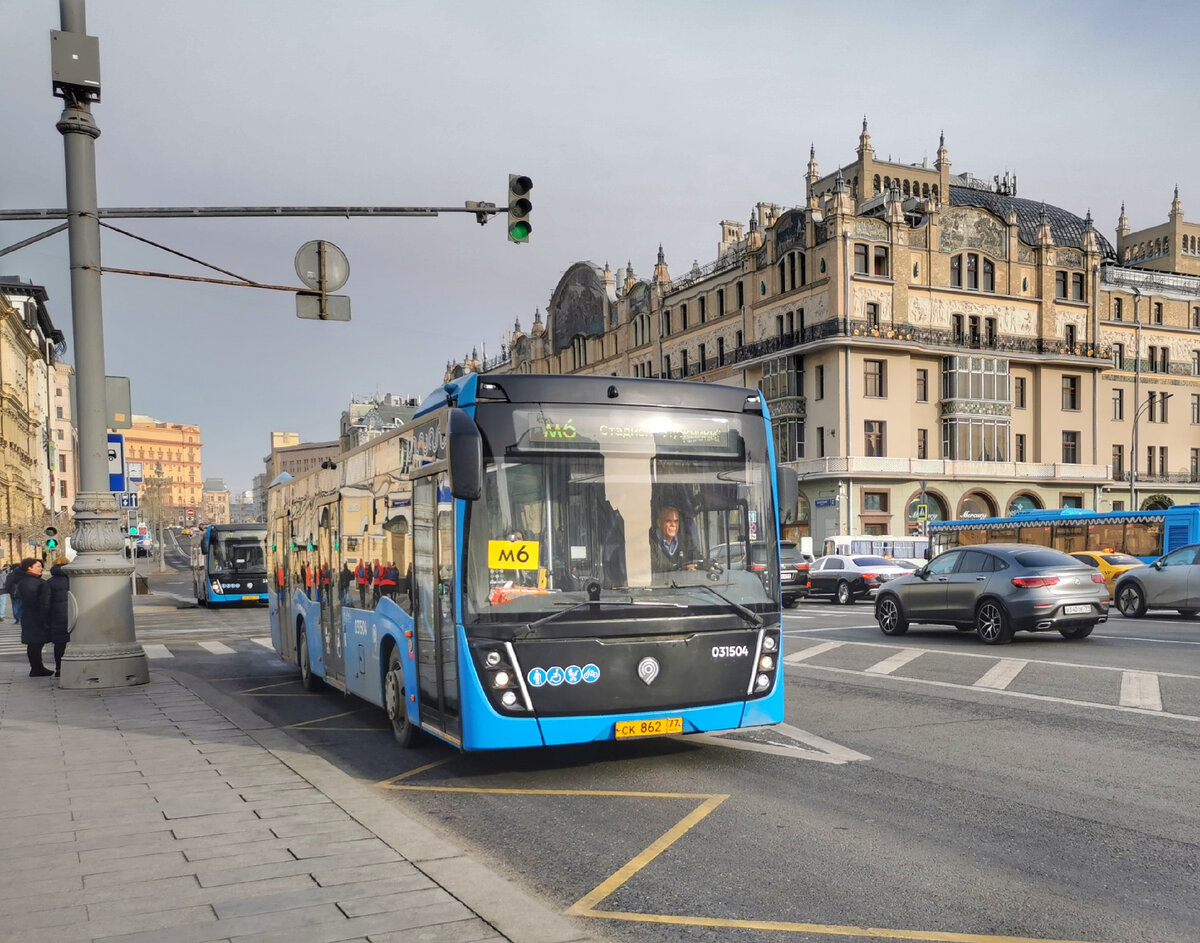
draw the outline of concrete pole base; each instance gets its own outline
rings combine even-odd
[[[61,665],[61,675],[58,681],[59,687],[71,689],[111,688],[149,683],[148,660],[143,649],[137,645],[127,650],[96,651],[97,646],[80,646],[77,652],[75,644],[69,644]]]

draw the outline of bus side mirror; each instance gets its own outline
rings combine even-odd
[[[796,520],[799,496],[798,487],[798,474],[795,469],[782,466],[778,466],[776,472],[776,483],[779,506],[779,519],[781,525]]]
[[[200,546],[200,552],[203,554],[207,554],[209,551],[209,542],[207,536],[201,539]]]
[[[455,498],[473,501],[478,499],[482,493],[483,466],[481,433],[473,420],[462,408],[454,407],[449,410],[448,423],[448,447],[451,495]]]

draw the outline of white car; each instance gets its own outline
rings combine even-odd
[[[810,566],[808,572],[808,597],[828,597],[843,605],[850,604],[861,598],[873,597],[882,585],[892,579],[909,574],[912,570],[896,562],[883,557],[870,555],[828,555],[816,559]]]

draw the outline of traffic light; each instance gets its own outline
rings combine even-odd
[[[508,240],[517,243],[524,243],[528,241],[532,228],[530,220],[532,205],[528,196],[532,188],[532,180],[527,176],[509,174],[508,195]]]
[[[47,538],[46,543],[46,549],[49,551],[57,550],[59,546],[57,538],[57,529],[53,526],[47,526],[44,531]]]

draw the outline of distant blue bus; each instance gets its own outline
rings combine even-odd
[[[1050,547],[1066,552],[1095,551],[1123,552],[1149,562],[1178,547],[1200,542],[1200,503],[1155,510],[1101,512],[1075,508],[1021,511],[1011,517],[929,522],[929,533],[935,553],[954,547],[986,543],[1027,543]]]
[[[551,746],[776,724],[784,717],[777,507],[797,508],[795,473],[775,470],[769,415],[758,391],[713,384],[580,376],[472,375],[435,390],[410,422],[308,473],[273,481],[267,496],[272,642],[283,659],[297,665],[307,690],[330,686],[384,708],[398,742],[409,747],[424,732],[464,750]],[[655,540],[677,522],[679,533],[666,544],[679,555],[667,561]],[[764,566],[749,566],[750,547],[762,548]]]
[[[268,603],[268,582],[266,566],[266,524],[217,524],[205,526],[192,540],[192,566],[194,593],[199,606],[262,604]]]

